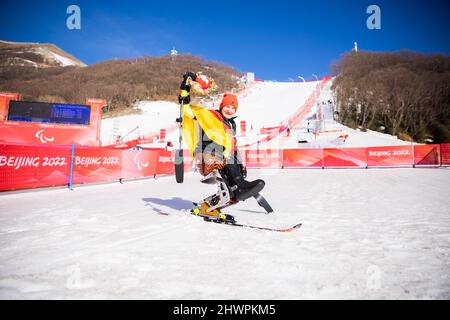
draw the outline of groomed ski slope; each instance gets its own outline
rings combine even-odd
[[[248,132],[253,126],[254,140],[257,141],[256,133],[263,127],[279,126],[285,120],[300,108],[314,91],[319,82],[291,83],[257,82],[252,85],[246,90],[242,94],[238,95],[239,101],[238,118],[238,122],[244,120],[247,122]],[[173,102],[155,101],[157,102],[142,101],[137,106],[142,112],[138,114],[106,119],[102,120],[101,135],[102,144],[108,144],[113,142],[112,136],[116,133],[125,136],[138,126],[140,128],[127,136],[128,141],[140,135],[145,136],[153,132],[157,132],[161,129],[167,129],[173,127],[179,114],[179,105]],[[178,131],[168,132],[167,140],[178,141]],[[218,108],[220,99],[212,104],[204,105],[212,109]],[[116,126],[116,132],[114,132],[114,126]]]
[[[265,137],[259,134],[261,128],[278,126],[283,123],[291,116],[303,108],[304,104],[320,82],[276,82],[266,81],[254,83],[239,95],[239,108],[237,114],[237,123],[238,131],[240,135],[240,121],[245,120],[247,124],[247,137],[238,139],[238,145],[253,144]],[[142,101],[136,106],[142,113],[106,119],[102,120],[101,131],[101,140],[103,145],[114,144],[118,133],[126,141],[158,134],[160,129],[168,129],[166,140],[170,141],[176,145],[178,140],[178,132],[175,120],[179,115],[179,105],[174,102],[162,101]],[[292,128],[291,139],[274,139],[271,143],[272,148],[276,149],[283,146],[287,148],[324,147],[357,147],[398,145],[409,144],[390,135],[374,132],[364,132],[356,131],[332,121],[326,124],[326,130],[339,130],[331,134],[323,134],[316,137],[311,134],[306,134],[307,122],[306,118],[315,116],[315,106],[299,125],[300,130]],[[349,135],[345,143],[341,145],[334,145],[332,141],[344,133]],[[331,95],[331,85],[327,84],[322,91],[322,99],[327,100]],[[220,99],[211,104],[206,104],[205,107],[212,108],[219,108]],[[311,141],[310,145],[298,144],[299,139]]]
[[[313,92],[319,82],[295,83],[285,83],[259,82],[252,85],[239,96],[238,121],[244,120],[247,121],[248,131],[253,125],[255,133],[265,126],[276,126],[285,120],[304,104],[304,103]],[[103,144],[111,143],[114,132],[114,125],[116,125],[116,129],[123,137],[138,126],[140,130],[137,130],[127,138],[135,137],[139,134],[144,136],[152,132],[159,131],[160,129],[173,127],[175,120],[179,114],[179,106],[174,102],[170,102],[158,101],[154,102],[142,101],[136,107],[142,111],[142,114],[131,115],[106,119],[102,120],[101,137]],[[169,133],[167,139],[174,141],[178,140],[178,132],[174,131],[173,134]],[[220,101],[219,100],[204,107],[218,108]]]
[[[255,131],[259,131],[260,128],[265,127],[279,126],[299,109],[304,104],[320,82],[307,82],[303,83],[287,82],[258,82],[250,88],[248,93],[239,98],[238,121],[245,120],[247,123],[247,130],[250,131],[252,124]]]
[[[85,299],[89,298],[124,299],[136,298],[155,299],[391,299],[450,299],[450,199],[448,195],[450,184],[450,169],[371,169],[357,170],[250,170],[250,179],[261,177],[266,180],[267,186],[263,193],[277,212],[267,216],[252,198],[225,211],[235,215],[238,222],[283,227],[302,222],[303,226],[295,232],[285,234],[206,223],[181,211],[190,208],[192,201],[197,201],[215,191],[214,186],[200,184],[198,174],[187,174],[184,185],[176,185],[174,176],[130,182],[78,187],[73,192],[66,189],[0,194],[0,299]]]

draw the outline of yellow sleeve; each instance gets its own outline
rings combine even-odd
[[[196,106],[185,105],[183,112],[184,117],[183,122],[183,135],[191,153],[193,153],[198,142],[198,133],[199,131],[196,122],[198,123],[209,138],[216,143],[224,147],[224,156],[229,157],[232,152],[233,140],[233,136],[225,131],[223,127],[223,123],[212,114],[209,110]],[[194,115],[196,121],[190,116]]]
[[[182,130],[184,138],[189,149],[192,156],[198,141],[198,130],[195,130],[196,126],[195,122],[190,105],[184,105],[183,110],[183,121]]]

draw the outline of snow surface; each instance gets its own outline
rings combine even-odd
[[[134,107],[141,110],[141,114],[136,114],[111,118],[103,119],[101,126],[101,140],[103,145],[115,142],[114,136],[118,134],[127,141],[135,139],[141,136],[145,136],[153,132],[157,132],[161,129],[165,129],[172,127],[176,124],[175,120],[179,115],[179,105],[173,102],[163,101],[141,101]],[[116,132],[114,132],[114,126],[116,126]]]
[[[0,194],[0,299],[131,298],[162,299],[417,299],[450,299],[450,199],[448,195],[450,184],[450,169],[433,169],[299,170],[249,170],[250,179],[261,177],[267,181],[264,195],[277,212],[267,216],[253,199],[226,209],[227,213],[234,214],[239,222],[268,226],[286,227],[302,222],[303,226],[294,232],[284,234],[207,223],[182,211],[191,208],[191,201],[197,201],[214,192],[215,186],[201,184],[197,174],[186,174],[185,184],[176,184],[174,176],[129,182],[79,187],[72,191],[65,189]]]
[[[77,64],[77,63],[73,61],[73,60],[62,56],[55,53],[51,51],[49,51],[50,53],[54,58],[57,61],[63,66],[76,66]]]
[[[11,59],[14,60],[13,63],[15,63],[15,61],[20,62],[22,62],[23,63],[19,65],[26,66],[30,65],[34,67],[38,67],[39,65],[33,61],[26,59],[24,59],[19,57],[15,57]],[[18,51],[17,53],[19,53]]]
[[[255,130],[257,128],[278,126],[298,110],[306,101],[316,88],[319,82],[293,83],[289,82],[285,83],[279,82],[262,82],[252,89],[249,94],[239,99],[238,119],[247,121],[248,131],[253,124]]]

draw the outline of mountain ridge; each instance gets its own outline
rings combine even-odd
[[[230,66],[214,61],[207,61],[202,58],[187,54],[159,56],[132,57],[125,59],[112,59],[85,66],[73,64],[50,63],[34,51],[30,52],[20,51],[20,48],[43,48],[55,50],[54,54],[70,59],[70,55],[56,50],[57,46],[50,44],[15,43],[10,44],[2,40],[0,44],[0,65],[4,64],[0,70],[0,91],[16,92],[21,94],[24,100],[69,103],[84,103],[87,98],[106,98],[108,105],[104,113],[112,112],[126,113],[131,111],[136,102],[144,100],[157,101],[157,100],[176,101],[182,76],[187,71],[200,72],[214,79],[219,89],[216,93],[221,93],[240,88],[242,84],[242,73]],[[7,45],[7,52],[22,52],[21,60],[15,59],[11,60],[11,55],[1,55]],[[32,62],[22,62],[27,59]]]
[[[20,66],[32,66],[38,68],[43,68],[59,66],[63,67],[67,66],[86,67],[86,64],[71,54],[60,48],[54,44],[50,43],[15,42],[11,41],[0,40],[0,66],[9,66],[13,65]]]

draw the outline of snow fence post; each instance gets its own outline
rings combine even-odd
[[[324,159],[325,154],[324,149],[325,148],[321,148],[322,154],[321,160],[322,164],[322,170],[326,169],[325,168]],[[320,148],[320,145],[319,146]]]
[[[73,190],[73,175],[74,161],[75,145],[73,142],[72,147],[71,153],[70,166],[69,183],[69,188],[72,192]]]
[[[367,147],[363,149],[365,149],[366,162],[366,166],[365,169],[368,169],[369,168],[368,163],[368,148]]]

